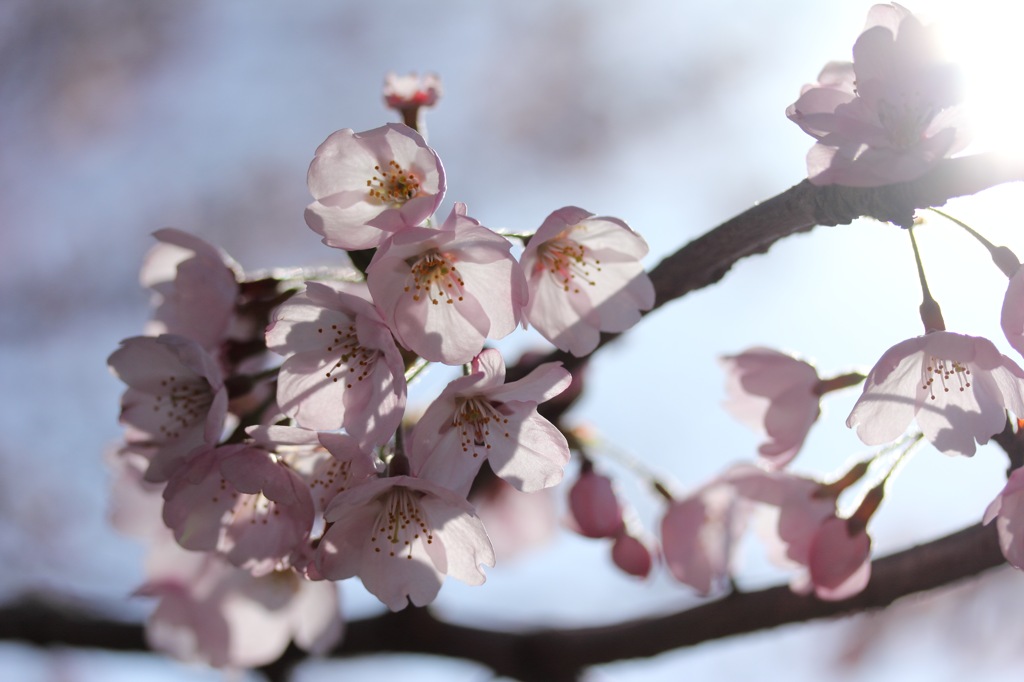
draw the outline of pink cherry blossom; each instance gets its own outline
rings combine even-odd
[[[284,463],[304,481],[309,489],[317,513],[322,514],[334,496],[351,487],[376,477],[378,460],[360,447],[356,439],[346,434],[314,431],[302,428],[275,425],[249,427],[246,431],[256,445],[274,454],[277,459]]]
[[[999,538],[1000,547],[1007,561],[1016,568],[1024,570],[1024,493],[1024,469],[1018,468],[1011,473],[1005,486],[987,508],[983,520],[986,525],[995,520]]]
[[[329,582],[309,582],[292,571],[281,571],[262,576],[254,576],[224,562],[214,555],[179,551],[166,556],[168,564],[137,591],[137,595],[157,597],[159,602],[146,623],[146,637],[151,647],[170,654],[183,661],[200,662],[217,667],[252,668],[278,660],[293,639],[297,646],[312,653],[324,653],[340,639],[343,631],[336,584]]]
[[[400,343],[427,360],[453,364],[467,363],[482,349],[486,339],[499,339],[512,332],[520,323],[522,307],[528,296],[525,280],[519,265],[510,254],[511,243],[466,215],[466,205],[458,202],[440,229],[410,228],[394,235],[376,254],[367,271],[367,282],[371,295]]]
[[[569,493],[569,508],[577,531],[586,537],[595,538],[615,537],[623,527],[623,511],[614,492],[611,480],[607,477],[596,473],[592,467],[585,467]]]
[[[443,197],[445,190],[445,178],[440,159],[416,131],[403,124],[389,124],[372,130],[356,133],[348,128],[331,134],[318,148],[307,175],[308,186],[315,201],[306,208],[305,217],[308,226],[322,236],[325,245],[350,250],[374,248],[392,233],[421,223],[433,214]]]
[[[572,376],[556,362],[542,365],[520,380],[505,384],[505,364],[498,350],[486,349],[473,359],[470,374],[452,381],[427,409],[417,424],[409,440],[409,455],[415,474],[466,496],[480,465],[486,460],[497,475],[521,491],[532,492],[558,484],[570,457],[567,441],[558,428],[538,414],[536,406],[566,390]]]
[[[758,451],[773,468],[783,467],[797,455],[811,427],[820,415],[819,396],[816,391],[819,381],[816,369],[808,363],[771,349],[755,347],[737,355],[721,357],[720,362],[727,372],[727,388],[728,400],[724,406],[736,418],[768,436],[768,441],[760,446]]]
[[[751,501],[775,507],[778,511],[776,531],[782,552],[771,557],[783,567],[799,567],[790,584],[793,591],[802,594],[813,592],[821,599],[838,600],[847,598],[863,590],[870,576],[870,538],[862,525],[853,520],[837,517],[836,501],[841,489],[783,471],[766,471],[744,465],[732,469],[724,478],[732,484],[738,494]]]
[[[733,487],[723,480],[715,480],[687,497],[673,500],[661,522],[661,541],[664,560],[672,575],[679,581],[692,587],[703,596],[724,588],[731,573],[734,546],[746,523],[749,510],[742,499],[738,498]]]
[[[146,326],[145,333],[153,336],[165,333],[175,334],[193,339],[209,351],[215,351],[226,336],[233,317],[238,290],[237,282],[241,269],[226,253],[201,239],[185,232],[171,228],[164,228],[153,233],[159,242],[146,256],[140,274],[141,284],[153,290],[154,319]]]
[[[578,356],[587,355],[597,347],[601,332],[623,332],[639,321],[642,311],[651,310],[655,301],[654,287],[639,261],[649,252],[646,242],[620,219],[596,216],[582,209],[570,206],[552,212],[528,243],[520,260],[528,278],[530,297],[525,313],[528,322],[558,348]]]
[[[961,98],[957,69],[941,56],[936,33],[899,4],[877,5],[870,10],[866,27],[853,48],[853,63],[829,63],[821,73],[818,84],[805,87],[799,99],[787,109],[787,116],[818,141],[807,157],[811,183],[870,187],[914,180],[928,171],[937,161],[963,149],[968,139],[958,106]]]
[[[265,451],[248,445],[236,444],[202,450],[169,481],[164,493],[164,521],[184,548],[199,551],[217,551],[233,564],[256,575],[264,575],[288,564],[287,558],[307,539],[313,524],[314,510],[309,490],[301,478]]]
[[[837,601],[846,599],[862,592],[867,585],[871,575],[871,539],[864,528],[850,519],[831,517],[826,519],[816,531],[811,541],[808,568],[808,580],[816,596],[822,600]]]
[[[976,443],[983,444],[1005,427],[1007,409],[1019,416],[1024,414],[1024,371],[986,339],[941,331],[936,331],[898,343],[886,352],[867,376],[862,394],[846,422],[849,427],[856,427],[858,436],[866,445],[880,445],[896,440],[915,418],[925,437],[938,449],[948,454],[974,455]]]
[[[433,602],[446,574],[472,585],[482,584],[486,578],[479,565],[494,566],[494,553],[482,524],[467,501],[454,493],[428,481],[405,476],[396,476],[367,482],[338,495],[327,510],[326,517],[331,524],[317,548],[316,565],[323,577],[334,581],[358,576],[366,588],[393,611],[404,609],[410,600],[417,607]]]
[[[346,429],[367,450],[384,444],[391,438],[401,422],[406,400],[405,367],[400,353],[386,324],[372,304],[349,291],[310,281],[304,291],[277,308],[266,334],[267,348],[286,357],[278,376],[277,401],[283,411],[301,426],[319,430]]]
[[[150,461],[145,477],[152,482],[166,481],[198,446],[214,444],[220,437],[227,412],[228,396],[218,364],[197,342],[177,335],[166,334],[158,337],[134,337],[122,341],[121,347],[108,358],[108,364],[115,375],[128,385],[121,404],[121,421],[125,426],[126,449],[144,456]]]
[[[408,109],[434,106],[442,94],[442,88],[440,78],[435,74],[430,73],[420,76],[415,73],[400,76],[393,72],[386,74],[384,89],[384,99],[388,107],[402,112]]]
[[[1024,356],[1024,267],[1018,267],[1015,274],[1010,278],[1001,311],[1001,325],[1010,346],[1020,354]]]

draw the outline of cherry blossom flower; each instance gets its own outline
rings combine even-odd
[[[986,339],[941,331],[935,331],[896,344],[883,355],[867,377],[862,394],[846,422],[849,427],[856,427],[858,436],[866,445],[881,445],[897,439],[915,418],[925,437],[940,451],[949,454],[974,455],[976,443],[983,444],[1005,427],[1007,409],[1017,416],[1024,414],[1024,371]]]
[[[783,467],[797,455],[811,427],[820,415],[819,396],[816,391],[819,381],[816,369],[808,363],[768,348],[754,347],[737,355],[721,357],[720,362],[727,372],[727,388],[728,400],[724,406],[737,419],[768,436],[768,440],[759,447],[758,451],[773,468]]]
[[[367,271],[367,282],[371,295],[399,342],[425,359],[450,364],[466,364],[482,349],[486,339],[499,339],[512,332],[520,323],[522,307],[528,296],[525,280],[519,265],[510,254],[511,243],[467,216],[465,204],[457,203],[440,229],[410,228],[394,235],[376,254]]]
[[[353,293],[316,282],[308,282],[305,291],[291,298],[277,309],[266,333],[267,348],[286,357],[278,376],[277,401],[283,411],[302,426],[319,430],[345,429],[367,450],[388,442],[400,424],[406,402],[406,382],[402,357],[386,324],[372,304]]]
[[[358,575],[366,588],[393,611],[404,609],[410,600],[416,606],[426,605],[436,597],[446,574],[472,585],[482,584],[486,578],[479,565],[494,566],[494,553],[482,524],[467,501],[450,491],[428,481],[405,476],[395,476],[365,483],[337,495],[324,516],[331,524],[320,541],[315,564],[324,578],[337,581]]]
[[[179,551],[165,557],[166,566],[137,591],[136,595],[158,597],[157,605],[146,623],[146,639],[153,649],[165,652],[183,661],[204,663],[217,667],[253,668],[278,660],[293,639],[297,646],[312,653],[324,653],[339,640],[343,632],[336,585],[331,582],[310,582],[293,571],[281,571],[261,576],[254,576],[221,560],[215,555]]]
[[[530,297],[525,313],[527,321],[558,348],[578,356],[587,355],[597,347],[601,332],[623,332],[639,321],[642,311],[651,310],[655,301],[654,287],[639,261],[649,252],[646,242],[619,219],[596,216],[582,209],[570,206],[552,212],[528,243],[520,260],[528,278]]]
[[[486,460],[497,475],[521,491],[532,492],[558,484],[570,457],[567,441],[556,427],[537,413],[537,405],[562,392],[570,383],[571,375],[557,363],[546,363],[518,381],[505,383],[505,363],[496,349],[486,349],[473,359],[470,374],[452,381],[426,410],[410,436],[409,455],[415,474],[466,496],[480,465]]]
[[[372,130],[356,133],[348,128],[331,134],[318,148],[307,175],[308,186],[315,201],[306,208],[305,217],[308,226],[322,236],[325,245],[350,250],[375,248],[389,235],[405,228],[419,225],[435,211],[445,193],[445,178],[440,159],[416,131],[403,124],[389,124]]]
[[[200,450],[168,483],[164,493],[164,521],[184,548],[197,551],[217,551],[233,564],[256,575],[267,574],[288,563],[287,559],[307,538],[313,525],[314,509],[309,490],[300,477],[265,451],[249,445],[236,444]]]
[[[122,399],[120,420],[125,426],[126,450],[145,456],[150,463],[145,475],[146,480],[155,482],[166,481],[198,446],[214,444],[220,436],[227,413],[228,397],[217,362],[195,341],[176,335],[167,334],[157,337],[134,337],[122,341],[121,347],[108,358],[108,364],[115,375],[129,386]]]
[[[226,336],[232,320],[238,291],[237,281],[241,269],[226,253],[201,239],[185,232],[171,228],[164,228],[153,233],[159,242],[146,256],[140,272],[140,284],[153,290],[154,318],[146,325],[145,334],[153,336],[168,333],[192,338],[209,351],[215,351]]]
[[[809,589],[803,590],[798,583],[793,591],[800,593],[812,589],[819,599],[830,601],[844,600],[862,592],[867,585],[871,575],[871,539],[864,528],[853,520],[833,516],[825,519],[814,535],[809,548],[807,582]]]
[[[322,514],[334,496],[347,489],[377,476],[379,460],[362,449],[355,438],[346,434],[314,431],[298,427],[274,425],[249,427],[245,431],[257,446],[274,454],[277,459],[284,463],[304,481],[309,489],[317,513]]]
[[[1011,473],[1005,486],[987,508],[983,520],[984,524],[988,524],[995,520],[1002,552],[1008,563],[1019,569],[1024,570],[1024,493],[1024,469],[1018,468]]]
[[[679,581],[692,587],[703,596],[724,588],[730,576],[734,544],[745,526],[749,510],[728,482],[716,479],[687,497],[673,500],[661,522],[661,543],[664,560],[672,575]]]
[[[781,552],[771,554],[771,558],[782,567],[800,567],[789,585],[798,595],[814,592],[817,597],[827,600],[845,599],[863,590],[870,576],[870,539],[862,522],[837,516],[836,502],[838,494],[855,479],[832,486],[782,471],[764,471],[752,466],[739,466],[732,469],[723,477],[732,484],[738,494],[751,501],[778,508],[776,531]]]
[[[898,4],[874,6],[869,13],[866,27],[853,47],[853,63],[830,62],[821,73],[818,84],[804,87],[799,99],[787,109],[787,116],[818,141],[807,158],[810,182],[818,185],[839,184],[864,188],[914,180],[928,171],[937,161],[961,150],[967,144],[967,135],[958,106],[961,100],[960,85],[956,68],[941,56],[935,31]]]

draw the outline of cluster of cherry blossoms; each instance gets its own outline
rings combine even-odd
[[[557,485],[571,456],[566,436],[538,412],[539,405],[565,392],[573,378],[557,361],[541,364],[513,382],[506,380],[505,359],[489,343],[529,324],[561,350],[584,356],[598,345],[601,333],[625,331],[654,305],[654,289],[640,262],[648,247],[624,222],[570,207],[557,210],[528,238],[518,260],[509,239],[482,225],[457,202],[443,221],[433,219],[447,189],[439,156],[411,126],[390,124],[360,133],[347,129],[331,134],[317,150],[307,177],[313,200],[305,219],[327,246],[347,251],[357,268],[333,268],[305,281],[284,276],[249,276],[221,250],[183,231],[162,229],[142,268],[141,282],[153,291],[154,314],[143,335],[125,340],[109,359],[110,368],[127,386],[120,413],[126,436],[115,462],[121,480],[115,493],[116,524],[152,543],[148,579],[138,593],[159,598],[146,630],[154,647],[215,665],[252,666],[276,659],[290,640],[314,652],[330,647],[342,633],[335,582],[354,577],[392,611],[432,603],[447,575],[476,586],[486,580],[482,567],[495,565],[495,552],[470,493],[484,463],[507,485],[526,493]],[[453,380],[414,422],[407,409],[408,382],[430,362],[463,367],[463,376]],[[440,84],[389,77],[385,101],[415,122],[418,107],[435,102]]]
[[[529,369],[508,381],[505,358],[492,343],[529,326],[562,351],[581,358],[598,348],[603,334],[629,330],[655,303],[655,290],[641,263],[648,246],[625,222],[570,206],[554,210],[519,246],[470,216],[463,202],[437,217],[448,186],[440,158],[418,131],[420,109],[435,104],[441,91],[437,77],[391,77],[386,81],[385,100],[406,121],[361,132],[339,129],[318,146],[306,177],[312,198],[304,219],[326,246],[346,252],[352,268],[250,275],[218,248],[180,230],[162,229],[142,268],[141,283],[153,291],[154,314],[143,335],[124,340],[108,362],[127,388],[122,401],[123,443],[116,458],[115,524],[151,544],[146,581],[137,593],[159,599],[147,631],[152,645],[182,658],[223,666],[255,666],[276,659],[291,640],[308,651],[325,651],[343,635],[335,581],[355,578],[392,611],[432,603],[447,576],[478,586],[497,557],[485,519],[509,489],[531,494],[558,485],[574,453],[581,463],[567,498],[569,528],[587,537],[610,542],[613,563],[629,575],[646,576],[659,561],[679,581],[706,595],[730,589],[738,539],[759,509],[775,513],[772,556],[792,572],[791,589],[832,601],[863,591],[870,578],[871,539],[867,528],[899,463],[923,440],[946,454],[968,456],[1007,426],[1007,412],[1024,418],[1024,371],[987,339],[949,332],[922,276],[924,335],[893,344],[866,376],[855,372],[822,379],[813,364],[762,346],[724,357],[729,413],[766,435],[756,462],[737,464],[685,495],[650,477],[665,502],[657,539],[652,539],[599,465],[586,438],[543,416],[546,402],[578,396],[580,383],[558,362],[518,364]],[[785,113],[817,140],[807,159],[812,183],[872,187],[913,180],[966,144],[956,74],[938,53],[932,31],[899,4],[874,6],[849,63],[831,62]],[[788,470],[820,416],[823,395],[864,382],[863,392],[846,421],[865,445],[883,448],[827,483]],[[984,516],[996,523],[1007,560],[1024,569],[1024,475],[1017,470]],[[1010,250],[985,243],[1010,280],[1001,321],[1011,348],[1024,353],[1024,270]],[[422,411],[409,406],[409,383],[431,363],[464,369]],[[857,492],[854,506],[839,504]]]

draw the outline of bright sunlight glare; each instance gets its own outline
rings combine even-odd
[[[1019,85],[1021,68],[1024,63],[1024,43],[1019,36],[1024,22],[1024,3],[991,1],[970,3],[958,2],[943,3],[929,12],[943,38],[943,46],[950,58],[962,66],[973,132],[974,151],[996,151],[1024,158],[1024,130],[1021,113],[1024,108],[1024,90]]]

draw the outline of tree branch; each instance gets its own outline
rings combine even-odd
[[[888,606],[901,597],[946,585],[1004,564],[995,528],[975,525],[940,539],[873,561],[871,581],[862,593],[846,601],[828,602],[792,593],[787,585],[733,595],[673,614],[599,627],[523,632],[504,632],[452,624],[436,619],[427,608],[411,608],[348,624],[345,638],[328,656],[339,657],[386,652],[413,652],[447,656],[481,663],[499,674],[522,680],[556,682],[575,680],[586,667],[603,663],[650,656],[720,638]],[[0,609],[0,640],[17,640],[40,646],[64,645],[119,650],[147,650],[142,626],[118,622],[93,615],[80,608],[39,600],[30,600]],[[287,670],[307,655],[292,646],[269,670]]]
[[[695,239],[661,261],[650,273],[656,293],[654,310],[671,301],[717,282],[741,259],[766,252],[776,242],[791,235],[809,231],[818,225],[847,224],[864,215],[905,227],[912,225],[914,209],[942,206],[951,198],[975,194],[1000,184],[1024,180],[1024,161],[1009,159],[990,153],[944,160],[926,175],[912,182],[874,188],[856,188],[837,186],[816,186],[805,180],[776,196],[754,206]],[[560,361],[571,371],[586,361],[561,351],[555,351],[536,362]],[[601,346],[619,335],[602,334]]]

